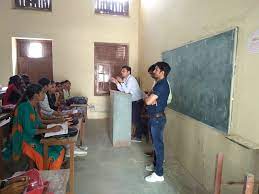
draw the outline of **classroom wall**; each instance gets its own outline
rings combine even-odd
[[[72,93],[75,95],[81,95],[89,97],[89,103],[96,107],[89,112],[89,116],[98,118],[107,116],[107,108],[108,97],[94,97],[94,42],[129,43],[129,63],[133,70],[133,74],[138,76],[138,54],[139,2],[138,0],[130,0],[130,16],[126,17],[94,15],[94,0],[81,0],[73,1],[72,5],[70,1],[58,0],[54,0],[52,7],[53,9],[51,13],[25,10],[18,10],[12,9],[12,1],[8,0],[1,0],[0,7],[0,84],[6,84],[10,75],[12,75],[12,37],[21,37],[53,39],[53,60],[54,80],[70,79],[72,83]]]
[[[259,82],[259,54],[249,54],[247,50],[248,39],[251,34],[259,28],[258,20],[259,16],[259,2],[256,0],[245,1],[241,0],[231,0],[227,1],[221,0],[216,1],[194,0],[183,0],[179,1],[165,0],[142,0],[141,7],[141,29],[140,40],[143,51],[140,64],[141,80],[142,86],[145,90],[151,87],[152,82],[147,73],[148,66],[161,59],[161,54],[163,51],[170,50],[191,41],[197,40],[228,29],[237,26],[239,27],[238,43],[236,63],[236,71],[234,87],[234,94],[231,134],[237,134],[256,143],[259,143],[259,125],[257,121],[259,117],[259,90],[256,89]],[[195,120],[175,112],[171,110],[167,110],[167,123],[165,135],[167,161],[170,169],[170,162],[173,158],[179,160],[183,165],[207,190],[212,191],[213,185],[216,153],[220,151],[224,152],[226,156],[224,166],[224,179],[228,180],[231,179],[237,180],[242,179],[245,172],[257,172],[256,162],[258,161],[258,156],[256,152],[249,150],[227,140],[224,135],[212,128]],[[237,189],[241,193],[240,187],[233,187],[230,189]]]

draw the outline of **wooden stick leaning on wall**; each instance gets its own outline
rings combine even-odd
[[[215,179],[214,186],[214,194],[220,194],[221,192],[222,177],[223,165],[224,154],[223,153],[219,153],[217,154],[216,167]]]
[[[254,179],[254,175],[252,174],[247,174],[245,177],[244,181],[229,181],[225,183],[222,183],[223,166],[224,154],[222,153],[218,153],[216,159],[216,168],[214,186],[214,194],[221,194],[221,186],[224,185],[239,185],[243,184],[244,185],[243,192],[242,194],[253,194],[254,185],[257,184],[259,185],[259,181],[255,181]],[[258,189],[258,194],[259,194],[259,187]]]
[[[245,181],[245,182],[243,190],[243,194],[253,194],[254,186],[254,175],[252,174],[248,174],[247,176],[246,174]]]

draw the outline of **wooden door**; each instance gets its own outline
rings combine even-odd
[[[17,64],[18,74],[27,74],[30,78],[33,83],[37,83],[40,78],[45,77],[51,80],[53,80],[53,72],[52,51],[52,41],[50,40],[37,40],[21,39],[17,39]],[[30,56],[29,51],[30,53],[29,48],[31,43],[40,43],[42,46],[42,56],[38,58],[33,58],[35,57]]]

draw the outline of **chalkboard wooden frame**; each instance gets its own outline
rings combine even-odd
[[[173,82],[176,81],[176,84],[179,84],[179,78],[173,78],[173,73],[176,69],[175,68],[182,68],[180,71],[185,71],[179,64],[183,61],[188,62],[188,57],[193,57],[192,54],[194,55],[197,54],[194,48],[199,44],[201,44],[200,48],[203,48],[202,43],[210,42],[207,44],[211,44],[212,54],[215,50],[213,47],[213,40],[218,37],[218,41],[221,41],[221,44],[231,44],[231,47],[223,47],[227,52],[228,56],[225,56],[225,58],[229,57],[228,66],[226,70],[229,74],[225,73],[227,77],[227,86],[222,86],[225,91],[223,92],[224,96],[224,106],[226,110],[223,115],[226,117],[217,119],[217,114],[213,119],[209,113],[207,118],[205,117],[208,115],[202,115],[201,111],[199,110],[197,115],[193,114],[192,109],[188,110],[185,108],[181,109],[181,105],[175,103],[173,97],[173,103],[169,104],[169,108],[170,108],[181,114],[188,116],[197,120],[205,124],[217,129],[225,134],[229,133],[229,129],[231,128],[232,118],[232,113],[234,90],[234,85],[236,62],[236,58],[238,35],[238,27],[236,27],[224,31],[224,32],[214,34],[196,41],[192,41],[185,44],[176,48],[162,53],[162,60],[169,63],[172,69],[172,72],[170,72],[168,79],[171,84],[173,96],[184,94],[178,91],[178,94],[174,94],[174,90],[175,88],[177,93],[177,86],[176,88]],[[218,96],[221,100],[220,92],[218,95],[215,91],[216,100]],[[210,51],[204,50],[204,53],[208,54],[208,57],[210,57],[209,52]],[[172,64],[176,61],[176,57],[181,59],[176,62],[177,64]],[[190,62],[193,66],[195,71],[195,62]],[[200,60],[200,59],[199,56],[193,59]],[[228,42],[225,43],[226,39],[225,37],[228,37]],[[202,64],[202,60],[196,63]],[[224,66],[223,62],[221,68],[225,68]],[[205,64],[208,66],[202,66],[208,68],[209,64]],[[212,64],[210,68],[215,68]],[[208,59],[208,60],[204,62],[213,61]],[[190,67],[186,66],[186,70]],[[206,110],[202,113],[206,114]],[[204,47],[205,49],[209,49],[205,46]],[[201,81],[203,81],[202,76],[201,77]],[[186,96],[181,96],[184,97],[186,100]],[[230,38],[229,33],[231,36],[231,41]],[[180,64],[183,66],[186,64]],[[223,122],[219,122],[222,120]],[[212,57],[213,60],[213,54]],[[223,116],[218,116],[219,117]]]

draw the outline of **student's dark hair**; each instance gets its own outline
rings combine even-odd
[[[23,79],[30,79],[28,75],[26,74],[22,74],[21,77]]]
[[[21,80],[20,76],[16,75],[12,76],[9,78],[9,83],[7,84],[11,85],[9,84],[13,84],[17,86],[19,85],[17,84],[21,84]]]
[[[24,81],[29,82],[30,82],[30,77],[26,74],[22,74],[21,77]]]
[[[56,82],[52,80],[49,82],[52,84],[56,84]]]
[[[72,83],[68,80],[65,80],[64,83]]]
[[[42,90],[42,86],[38,84],[30,84],[26,89],[26,90],[21,98],[17,104],[17,106],[21,103],[27,101],[27,100],[31,100],[35,94],[39,94]]]
[[[156,65],[155,64],[151,65],[148,69],[148,72],[153,72],[155,69]]]
[[[50,84],[50,80],[47,78],[42,78],[37,82],[43,87]]]
[[[126,69],[128,72],[129,70],[131,75],[131,67],[127,66],[129,65],[124,65],[124,67],[123,65],[121,69]]]
[[[26,97],[30,100],[32,99],[35,94],[39,94],[42,90],[42,86],[38,84],[32,84],[28,86],[25,92]]]
[[[164,71],[164,74],[166,78],[171,70],[171,68],[168,63],[164,62],[158,62],[154,64],[162,71]]]

